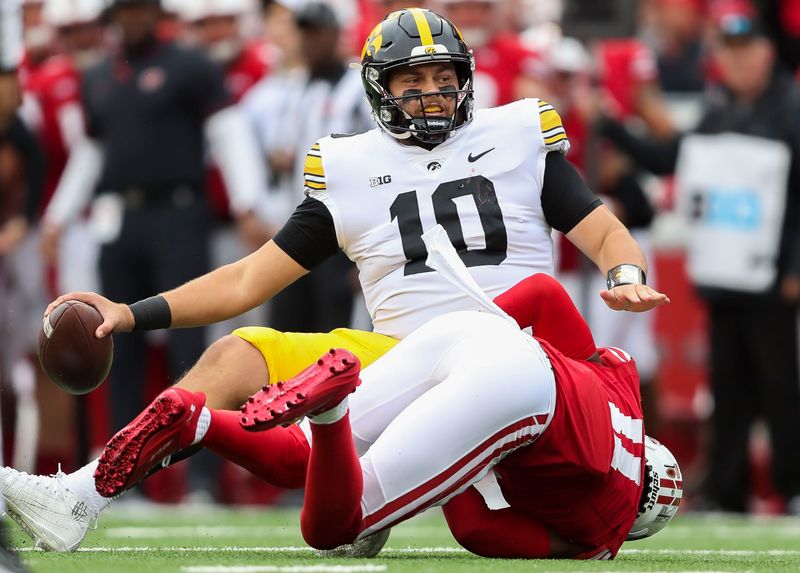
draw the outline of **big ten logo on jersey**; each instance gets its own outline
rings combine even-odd
[[[377,186],[383,185],[391,183],[392,179],[392,175],[382,175],[384,176],[372,177],[369,180],[370,187],[373,188]]]

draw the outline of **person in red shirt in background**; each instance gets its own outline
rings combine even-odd
[[[457,25],[467,44],[472,48],[475,58],[476,67],[474,79],[475,85],[475,105],[479,108],[492,107],[509,103],[521,97],[519,82],[524,77],[526,70],[536,62],[537,55],[525,46],[515,32],[502,29],[503,18],[501,0],[438,0],[436,5],[441,13]]]
[[[84,117],[80,101],[80,73],[98,58],[103,37],[103,28],[99,20],[104,7],[103,0],[48,0],[39,4],[28,3],[25,10],[29,51],[24,79],[25,99],[22,116],[38,139],[45,157],[42,194],[37,211],[40,215],[48,205],[64,171],[71,149],[85,137]],[[39,308],[54,292],[73,287],[96,287],[96,244],[90,236],[83,220],[65,229],[63,245],[57,250],[49,241],[45,222],[27,234],[13,256],[15,281],[23,310],[21,330],[31,357],[35,353]],[[38,404],[44,409],[40,417],[45,421],[37,448],[38,421],[32,422],[33,432],[29,429],[17,432],[15,457],[31,469],[38,462],[39,471],[52,471],[57,468],[55,460],[71,460],[73,451],[72,400],[46,383],[34,360],[23,359],[16,362],[13,376],[21,414],[36,416],[35,379],[41,379]],[[70,264],[62,264],[66,257]],[[19,441],[24,435],[30,439]]]
[[[76,0],[72,2],[48,0],[44,10],[45,21],[56,33],[54,44],[58,52],[49,58],[28,78],[27,92],[30,96],[28,117],[38,133],[47,157],[47,168],[41,212],[45,212],[62,177],[71,151],[86,138],[85,120],[81,102],[81,73],[96,63],[103,54],[104,29],[101,18],[105,6],[103,0]],[[40,247],[45,263],[58,269],[49,287],[58,290],[72,286],[91,285],[97,286],[96,265],[97,248],[83,220],[58,233],[63,235],[59,242],[45,217],[42,222]],[[59,264],[67,259],[70,264]]]
[[[26,116],[38,132],[47,154],[47,171],[44,204],[49,201],[62,175],[70,149],[85,133],[83,115],[80,100],[80,73],[96,62],[100,54],[103,35],[103,28],[99,20],[104,6],[102,0],[80,0],[76,2],[61,2],[57,0],[48,0],[44,12],[45,22],[56,32],[55,43],[58,53],[50,57],[27,76],[26,93],[31,96]]]

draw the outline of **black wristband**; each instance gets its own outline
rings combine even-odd
[[[163,296],[159,295],[133,303],[129,306],[134,318],[134,322],[133,331],[155,330],[169,328],[172,321],[171,310],[167,301]]]
[[[631,264],[620,264],[609,270],[607,274],[607,287],[609,290],[617,286],[633,284],[646,284],[646,275],[643,269],[637,265]]]

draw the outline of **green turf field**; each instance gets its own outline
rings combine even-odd
[[[559,571],[631,571],[800,572],[800,519],[741,519],[713,517],[679,516],[666,530],[649,540],[627,544],[614,562],[544,561],[539,562],[488,560],[472,556],[458,549],[450,537],[438,512],[430,512],[395,529],[387,547],[378,557],[369,560],[319,559],[299,538],[297,511],[275,511],[190,510],[160,506],[147,506],[138,508],[113,508],[104,515],[97,530],[89,533],[83,547],[76,554],[58,555],[32,550],[27,538],[15,531],[13,539],[33,573],[127,573],[258,573],[262,572],[311,573],[445,573],[489,571],[501,573]]]

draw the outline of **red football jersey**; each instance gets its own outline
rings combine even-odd
[[[61,55],[51,57],[40,66],[30,70],[25,83],[25,91],[36,100],[41,114],[38,135],[46,157],[46,171],[44,191],[41,205],[42,209],[47,205],[57,186],[67,162],[68,152],[60,119],[63,112],[70,106],[76,106],[76,110],[81,110],[80,78],[79,73],[69,57]]]
[[[599,348],[601,364],[567,358],[546,341],[539,339],[550,360],[555,374],[557,393],[555,413],[550,425],[538,441],[511,454],[495,468],[504,495],[511,507],[525,513],[566,540],[593,548],[584,557],[615,556],[624,541],[635,519],[642,489],[644,470],[644,436],[638,374],[633,360],[625,352],[615,348]]]

